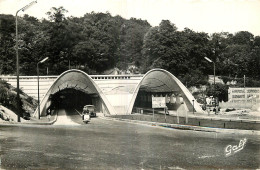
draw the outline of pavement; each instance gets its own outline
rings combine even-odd
[[[233,130],[235,134],[239,130],[231,129],[219,128],[209,127],[205,127],[193,125],[173,123],[157,122],[146,120],[147,121],[139,120],[134,120],[126,119],[118,117],[105,116],[101,113],[97,113],[97,116],[102,119],[121,121],[127,122],[134,123],[144,124],[152,126],[158,126],[162,127],[178,129],[187,130],[203,131],[214,132],[219,132],[224,130],[227,131],[231,131]],[[14,123],[0,122],[0,124],[16,124],[20,125],[24,124],[41,125],[81,125],[78,123],[76,123],[71,120],[72,117],[68,118],[66,115],[65,110],[61,111],[59,111],[59,116],[57,112],[49,119],[48,120],[46,116],[42,116],[41,119],[33,118],[31,118],[31,120],[20,123]],[[253,120],[254,116],[250,117],[247,117],[247,119],[241,119],[241,116],[234,116],[238,114],[236,113],[238,112],[232,112],[231,114],[227,114],[222,112],[216,115],[213,113],[207,115],[199,113],[192,114],[192,112],[189,113],[189,118],[194,118],[198,120],[213,120],[238,121],[243,122],[241,121],[256,123],[260,123],[260,120],[254,119]],[[250,130],[247,130],[244,132],[249,133],[260,133],[259,129],[254,129]],[[74,113],[74,117],[79,117],[77,116],[81,114],[76,110],[74,110],[73,115]],[[172,111],[170,111],[170,116],[176,116],[176,112]],[[158,112],[157,115],[163,115],[163,112]],[[242,111],[242,113],[246,114],[248,112],[246,111]]]
[[[196,117],[209,118],[209,117],[214,119],[215,118],[222,119],[226,119],[231,120],[229,119],[236,120],[241,120],[256,121],[260,122],[260,112],[252,111],[249,109],[241,109],[228,112],[225,112],[224,109],[221,109],[220,112],[219,111],[216,115],[214,112],[210,112],[210,114],[196,113],[193,114],[195,115],[190,114],[191,116]]]
[[[146,125],[159,127],[176,129],[183,130],[203,131],[206,132],[226,133],[241,134],[245,134],[260,135],[260,130],[253,130],[235,129],[218,128],[210,127],[206,127],[190,125],[179,124],[165,123],[156,122],[150,121],[134,120],[130,119],[119,118],[107,116],[108,117],[102,116],[99,117],[99,118],[107,120],[118,121],[126,122],[136,124],[141,124]]]
[[[59,112],[59,114],[56,121],[52,124],[55,125],[65,125],[63,124],[68,125],[81,125],[77,123],[70,119],[67,115],[65,109],[61,109]]]
[[[30,120],[24,120],[20,122],[11,121],[13,122],[5,121],[0,121],[0,125],[52,125],[57,121],[58,115],[59,114],[55,113],[50,117],[50,119],[47,118],[47,116],[43,116],[39,119],[36,117],[31,117]]]
[[[208,113],[190,112],[188,112],[188,116],[192,118],[203,119],[210,119],[221,120],[219,119],[226,120],[244,120],[260,122],[260,112],[258,111],[253,111],[249,109],[235,109],[237,110],[226,112],[225,110],[227,109],[221,109],[216,115],[215,112],[212,111]],[[144,108],[143,107],[144,111],[143,113],[152,115],[153,110],[150,108]],[[169,115],[173,116],[177,116],[177,111],[169,110]],[[154,113],[160,114],[164,114],[164,111],[160,110],[162,111],[157,111]]]
[[[181,130],[160,126],[153,126],[153,125],[115,120],[104,120],[110,118],[100,116],[100,117],[91,119],[90,124],[74,125],[66,126],[60,125],[47,126],[43,125],[9,126],[0,127],[0,161],[1,159],[0,169],[100,169],[110,170],[115,169],[217,169],[255,169],[259,168],[259,157],[260,159],[259,144],[260,140],[259,135],[244,133],[224,133],[201,131],[185,130]],[[66,114],[73,122],[81,124],[82,120],[80,116],[73,111],[66,111]],[[230,153],[229,147],[233,146],[237,148],[238,144],[240,149]],[[58,115],[62,115],[63,110],[60,110]],[[242,143],[240,147],[241,140],[246,141]]]

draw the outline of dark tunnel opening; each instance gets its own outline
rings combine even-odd
[[[182,96],[179,91],[169,92],[154,92],[144,91],[140,90],[138,93],[133,107],[134,111],[138,113],[137,108],[141,108],[143,109],[143,113],[150,113],[152,109],[152,96],[157,97],[164,97],[165,99],[165,103],[168,110],[170,110],[177,111],[177,110],[183,102],[183,100]],[[164,111],[164,108],[155,108],[154,111]]]
[[[76,109],[80,111],[82,111],[83,107],[86,105],[92,105],[96,104],[94,103],[97,98],[97,95],[93,94],[88,94],[82,91],[70,88],[68,88],[63,90],[62,90],[50,96],[51,104],[56,109],[62,109],[71,110]]]

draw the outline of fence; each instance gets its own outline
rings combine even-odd
[[[219,105],[221,108],[229,108],[244,109],[251,109],[255,107],[253,106],[259,105],[260,101],[258,100],[253,100],[249,101],[240,101],[224,102],[220,102]]]
[[[218,128],[235,129],[256,130],[260,130],[260,123],[259,121],[239,120],[223,119],[215,118],[201,118],[191,117],[189,118],[187,124],[185,118],[186,117],[179,117],[179,121],[178,121],[176,116],[169,116],[165,117],[164,115],[157,115],[151,116],[153,115],[147,115],[134,114],[130,115],[114,115],[110,117],[128,120],[135,120],[151,122],[165,123],[174,124],[179,124],[195,126],[209,127]]]

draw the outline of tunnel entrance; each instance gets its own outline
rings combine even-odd
[[[168,109],[169,110],[176,111],[183,102],[183,98],[180,92],[179,91],[165,92],[154,92],[144,91],[140,90],[137,95],[134,105],[134,109],[133,111],[137,113],[139,112],[138,108],[141,108],[143,111],[143,113],[151,113],[152,107],[152,96],[157,97],[165,97],[165,100],[166,106]],[[164,108],[156,108],[155,111],[164,111]]]
[[[50,88],[44,96],[40,103],[40,109],[35,109],[34,115],[39,117],[42,116],[47,115],[47,111],[52,105],[50,104],[54,102],[57,108],[76,108],[83,109],[83,106],[88,105],[94,105],[97,112],[105,114],[114,114],[116,113],[114,109],[108,101],[102,91],[89,75],[82,71],[73,69],[66,71],[59,76],[53,83]],[[37,112],[40,110],[40,113]]]
[[[64,109],[68,110],[76,109],[80,111],[82,111],[83,107],[86,105],[93,105],[96,107],[96,111],[99,112],[100,112],[101,108],[99,107],[101,106],[100,97],[96,94],[89,94],[85,92],[78,90],[70,88],[65,88],[67,89],[64,89],[51,95],[50,98],[51,104],[53,104],[56,109]]]

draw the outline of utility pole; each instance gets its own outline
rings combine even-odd
[[[245,87],[245,82],[246,84],[245,80],[246,78],[244,74],[244,89]]]
[[[214,96],[215,110],[215,115],[217,113],[216,102],[216,92],[215,88],[216,90],[215,83],[215,62],[214,62],[210,59],[206,57],[204,57],[208,62],[213,63],[214,79],[214,83],[213,81],[214,87]]]
[[[37,1],[32,1],[31,3],[18,10],[16,13],[16,18],[15,22],[16,26],[16,43],[15,47],[16,51],[16,67],[17,71],[16,69],[17,79],[17,116],[18,116],[17,120],[18,122],[22,121],[20,119],[21,113],[19,112],[21,112],[20,108],[21,104],[19,86],[19,61],[18,44],[18,14],[20,11],[24,11],[23,12],[27,9],[32,5],[35,3],[37,3]]]
[[[44,62],[49,59],[48,58],[47,56],[46,58],[45,58],[39,62],[37,64],[37,78],[38,92],[38,119],[40,119],[40,101],[39,86],[39,64]]]

